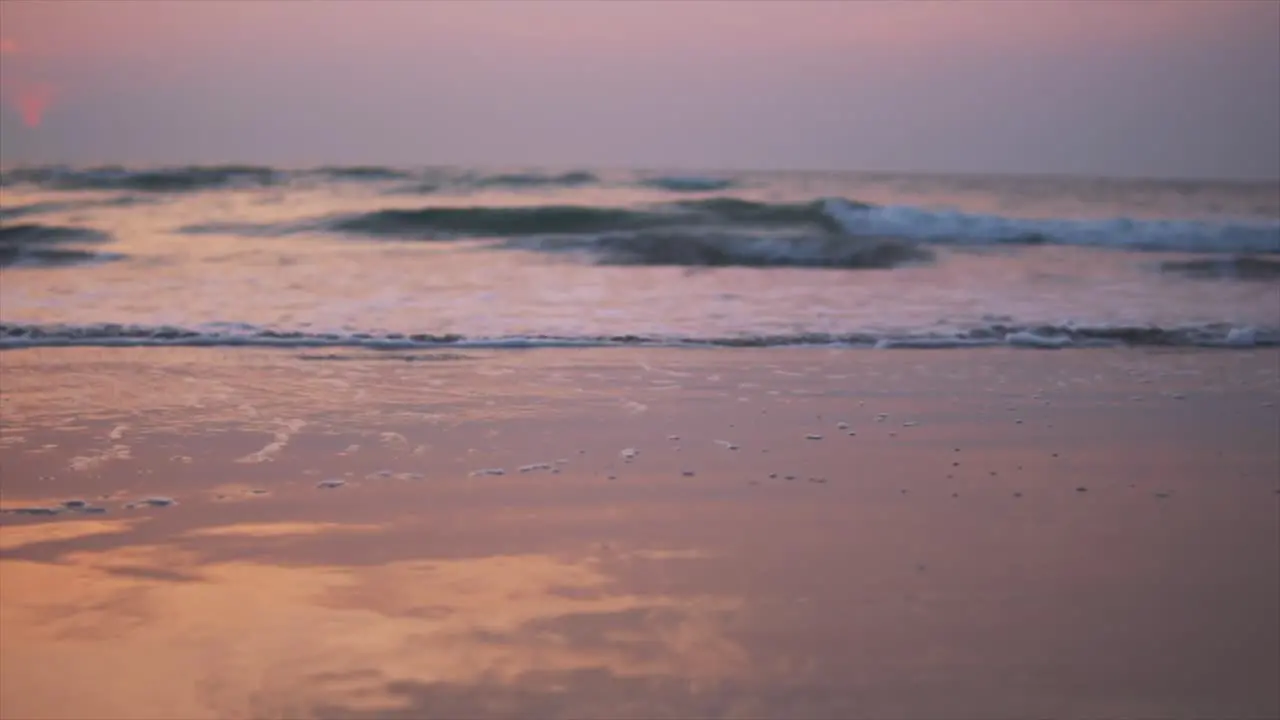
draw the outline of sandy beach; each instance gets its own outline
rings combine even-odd
[[[1280,713],[1280,355],[1276,350],[907,350],[582,348],[451,352],[73,348],[0,352],[0,718],[870,718],[1268,718]]]

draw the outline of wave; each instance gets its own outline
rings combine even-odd
[[[847,234],[897,237],[928,242],[970,244],[1061,244],[1136,250],[1158,250],[1195,252],[1280,253],[1280,221],[1213,222],[1186,220],[1144,220],[1129,218],[1094,220],[1072,219],[1028,219],[901,206],[869,206],[836,199],[822,200],[824,210]]]
[[[325,166],[309,170],[306,174],[324,177],[335,180],[364,181],[380,181],[409,179],[415,177],[412,173],[399,169],[381,166]]]
[[[16,206],[0,207],[0,222],[25,217],[32,215],[62,212],[80,207],[77,203],[55,202],[37,202]]]
[[[258,187],[278,184],[285,175],[269,167],[225,165],[220,166],[187,166],[144,169],[132,169],[116,166],[80,169],[53,166],[45,167],[19,168],[0,173],[0,186],[32,185],[51,190],[125,190],[153,193],[178,193],[230,187]]]
[[[456,334],[404,333],[320,333],[275,330],[241,325],[231,329],[192,328],[114,324],[52,325],[0,323],[0,349],[55,347],[176,347],[353,348],[404,350],[437,348],[480,349],[563,347],[657,346],[668,347],[778,347],[811,346],[880,349],[920,348],[925,349],[999,347],[1047,349],[1115,347],[1191,347],[1236,348],[1280,347],[1280,329],[1233,325],[1224,323],[1177,327],[990,324],[952,333],[809,333],[715,337],[648,336],[644,335],[576,336],[529,335],[494,337],[470,337]]]
[[[100,207],[126,207],[146,203],[149,199],[128,195],[124,195],[103,200],[98,199],[77,201],[52,201],[38,202],[6,207],[0,207],[0,222],[37,215],[89,209]]]
[[[506,247],[544,251],[572,251],[589,253],[598,263],[612,265],[849,268],[889,268],[932,259],[934,253],[919,244],[890,238],[859,238],[819,232],[751,230],[726,231],[717,229],[677,228],[666,230],[625,231],[583,236],[538,236],[510,239]]]
[[[827,214],[822,203],[773,204],[730,198],[711,198],[632,208],[563,205],[515,206],[430,207],[418,209],[389,209],[340,218],[329,225],[332,230],[377,235],[397,235],[432,238],[473,237],[502,237],[520,235],[560,235],[674,227],[683,225],[702,226],[807,227],[839,232],[841,226]]]
[[[97,244],[111,240],[109,235],[93,229],[63,226],[53,226],[28,223],[0,227],[0,267],[67,265],[118,259],[120,255],[95,252],[79,247],[66,247],[70,245]]]
[[[1179,274],[1187,277],[1206,279],[1222,279],[1256,281],[1267,280],[1280,280],[1280,262],[1260,257],[1246,256],[1230,256],[1232,257],[1188,260],[1184,261],[1168,261],[1160,264],[1161,272]]]
[[[584,171],[573,171],[559,174],[525,173],[516,173],[474,177],[470,178],[470,184],[477,187],[488,188],[496,187],[519,188],[557,186],[574,187],[594,184],[599,182],[598,177],[592,173]]]
[[[877,206],[833,197],[808,203],[767,203],[729,197],[718,197],[627,208],[561,205],[525,207],[431,207],[411,210],[392,209],[341,218],[331,224],[332,229],[343,232],[436,239],[601,233],[687,226],[701,227],[716,226],[726,230],[773,228],[819,231],[846,238],[876,238],[943,245],[1032,244],[1059,244],[1134,250],[1156,250],[1210,253],[1280,253],[1280,221],[1213,222],[1186,220],[1143,220],[1127,218],[1104,220],[1058,219],[1028,219],[901,206]]]
[[[638,184],[647,187],[675,192],[698,192],[722,190],[736,186],[735,180],[722,178],[694,176],[661,176],[642,179]]]
[[[518,235],[591,233],[672,223],[673,219],[645,211],[584,206],[551,206],[528,207],[438,207],[418,209],[390,209],[341,218],[331,223],[330,228],[337,231],[387,236],[412,236],[433,239],[447,239],[455,237],[494,237]]]

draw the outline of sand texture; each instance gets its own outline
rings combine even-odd
[[[843,351],[816,349],[553,349],[433,353],[152,349],[30,349],[0,353],[0,706],[1,718],[811,718],[892,720],[1029,718],[1273,718],[1280,707],[1280,351],[1004,350]]]

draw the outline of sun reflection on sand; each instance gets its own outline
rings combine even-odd
[[[439,560],[415,559],[368,567],[270,562],[271,543],[341,532],[352,542],[375,537],[368,526],[295,522],[206,527],[182,533],[179,543],[68,551],[54,564],[10,556],[0,561],[0,622],[6,630],[0,667],[0,709],[5,717],[134,717],[142,707],[148,715],[185,718],[306,716],[316,708],[340,707],[349,712],[393,713],[404,708],[403,686],[518,686],[529,678],[588,672],[638,680],[678,677],[693,684],[740,675],[747,664],[744,651],[724,636],[723,622],[741,603],[728,597],[677,597],[625,593],[597,558],[572,561],[536,554]],[[129,530],[129,523],[103,522],[3,528],[5,547]],[[246,537],[262,543],[262,558],[208,562],[213,543]],[[697,553],[667,552],[652,558],[696,557]]]

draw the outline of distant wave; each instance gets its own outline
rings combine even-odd
[[[825,346],[874,349],[1011,347],[1045,349],[1109,347],[1113,346],[1248,348],[1280,346],[1280,329],[1217,324],[1176,327],[1048,325],[1030,326],[998,323],[953,333],[808,333],[722,337],[686,337],[630,335],[594,336],[545,336],[469,337],[455,334],[407,333],[316,333],[285,331],[242,326],[233,330],[111,324],[69,325],[44,325],[0,323],[0,349],[51,347],[126,347],[143,346],[305,348],[362,348],[392,350],[427,349],[444,346],[461,349],[487,349],[551,347],[665,346],[678,347],[756,347]]]
[[[398,180],[413,178],[414,174],[404,170],[381,166],[325,166],[306,171],[306,174],[314,175],[337,180],[364,181],[375,181]]]
[[[594,184],[600,181],[593,173],[582,171],[573,171],[559,174],[527,173],[518,173],[502,174],[473,177],[469,183],[477,187],[496,187],[517,188],[558,186],[573,187]]]
[[[732,180],[723,178],[694,176],[662,176],[658,177],[646,178],[637,183],[643,186],[675,192],[696,192],[722,190],[733,187],[737,184]]]
[[[29,224],[0,226],[0,267],[11,266],[41,266],[78,264],[115,259],[120,255],[92,251],[78,246],[86,244],[98,244],[110,240],[110,236],[98,231],[86,228]]]
[[[131,169],[115,166],[81,169],[58,167],[17,168],[0,174],[0,186],[31,185],[54,190],[124,190],[153,193],[173,193],[197,191],[217,188],[272,185],[282,181],[283,175],[274,169],[266,167],[225,165],[221,166],[189,166],[143,169]]]

